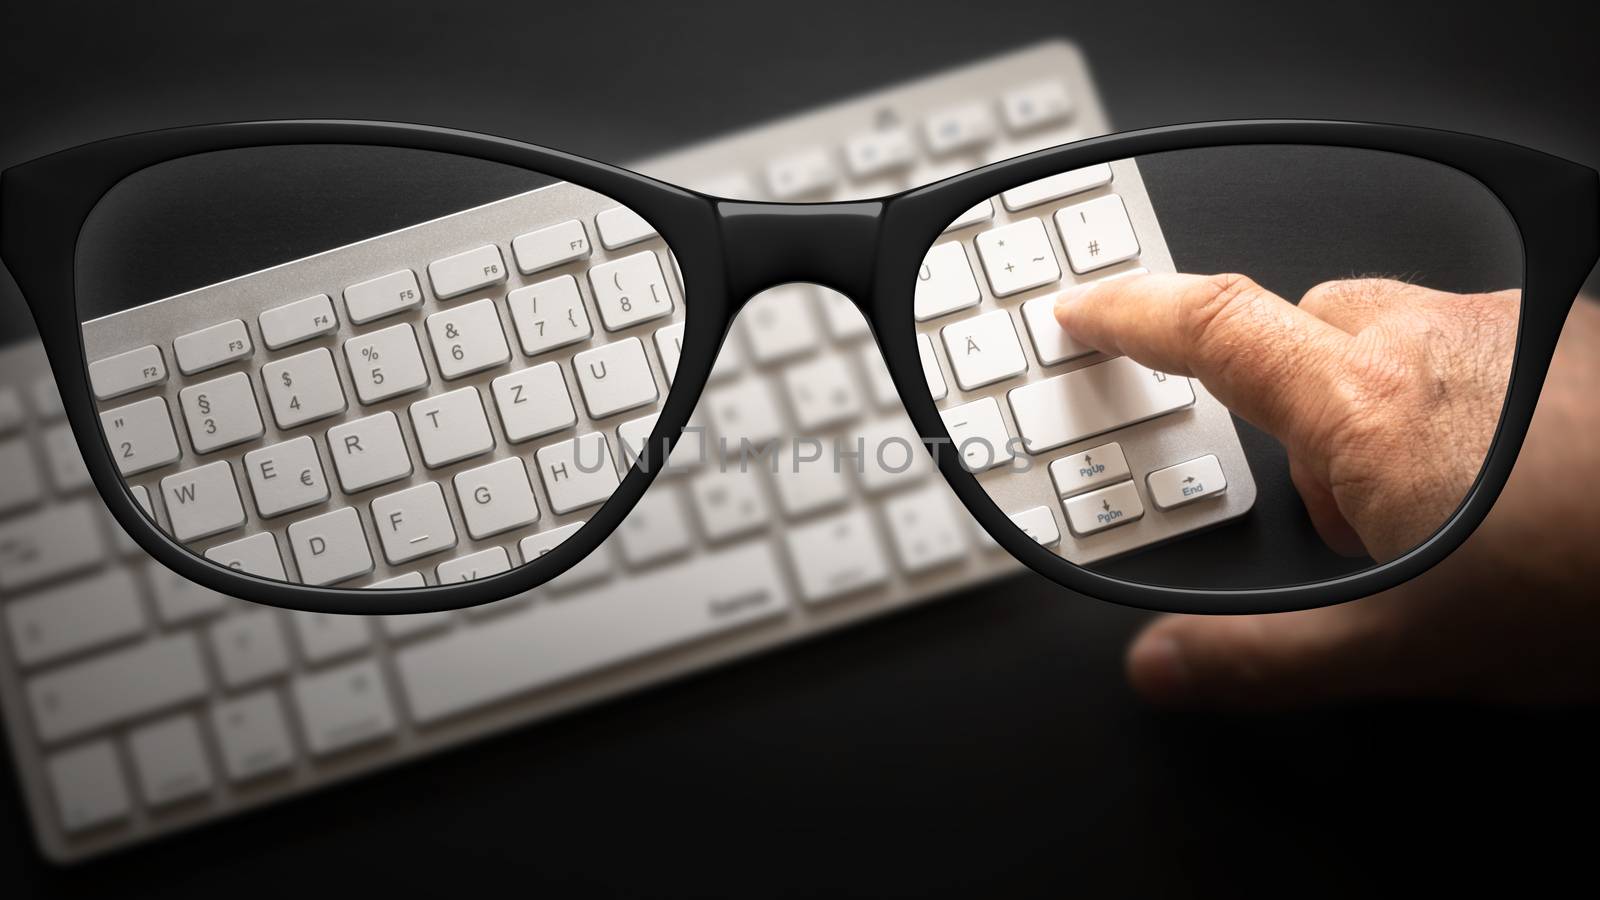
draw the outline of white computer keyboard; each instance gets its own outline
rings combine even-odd
[[[0,352],[0,592],[0,688],[8,734],[39,842],[49,857],[71,861],[192,826],[707,666],[864,619],[1017,569],[979,533],[927,462],[835,474],[830,460],[777,472],[693,464],[664,474],[597,556],[532,594],[464,612],[370,619],[294,613],[254,606],[197,589],[142,556],[110,521],[87,483],[39,350],[30,344]],[[578,525],[610,484],[552,488],[540,467],[575,442],[603,443],[621,467],[668,385],[683,299],[669,258],[648,235],[611,239],[581,195],[551,203],[553,187],[441,219],[237,280],[196,319],[179,296],[85,328],[92,359],[159,346],[165,371],[159,385],[116,385],[127,366],[104,368],[108,410],[160,398],[190,453],[159,458],[135,476],[160,524],[216,557],[304,579],[361,586],[393,578],[447,580],[516,563]],[[729,196],[806,200],[882,194],[1028,148],[1107,130],[1081,57],[1070,45],[1053,42],[754,129],[637,165],[643,172]],[[754,441],[913,435],[860,315],[844,297],[791,285],[757,297],[743,313],[696,416],[709,434]],[[1067,556],[1095,559],[1213,523],[1247,509],[1254,490],[1226,413],[1195,386],[1194,402],[1096,440],[1117,445],[1130,474],[1119,484],[1064,487],[1044,464],[1006,483],[999,468],[981,475],[1005,508]],[[1015,394],[1108,362],[1093,356],[1062,357],[1026,324],[1025,294],[992,282],[981,235],[1099,196],[1119,196],[1137,233],[1138,254],[1076,278],[1171,265],[1134,169],[1066,198],[993,204],[951,233],[980,292],[976,303],[945,298],[921,324],[948,415],[987,402],[999,429],[1035,428]],[[511,281],[485,304],[506,344],[475,334],[459,372],[432,339],[467,306],[434,301],[428,264],[491,248],[519,273],[517,235],[582,222],[590,254]],[[1229,488],[1217,497],[1101,530],[1067,527],[1073,500],[1087,489],[1141,492],[1146,472],[1210,455],[1222,460]],[[940,349],[950,327],[980,327],[999,309],[1010,317],[1026,362],[1020,371],[972,373],[952,368]],[[509,294],[529,281],[569,276],[580,293],[567,343],[531,346]],[[620,323],[584,273],[635,265],[671,299],[665,315]],[[457,491],[526,459],[533,502],[472,522]],[[311,496],[237,486],[248,453],[317,464],[323,475]],[[353,324],[349,286],[409,272],[420,303]],[[366,532],[377,504],[394,504],[451,538],[414,552]],[[496,384],[508,377],[571,399],[572,416],[525,422],[498,404]],[[415,355],[419,370],[403,395],[364,393],[362,361]],[[240,390],[241,402],[213,407],[258,412],[217,424],[227,435],[201,456],[197,395]],[[613,393],[585,385],[575,359],[610,353],[641,376]],[[296,525],[308,521],[346,550],[330,560],[298,555]],[[173,516],[161,481],[180,471],[209,502]],[[359,434],[385,464],[339,467],[344,433]],[[419,412],[463,417],[441,443],[418,431]],[[1050,455],[1077,451],[1068,427],[1055,422]],[[300,391],[279,395],[270,384],[288,370]],[[229,466],[228,481],[206,476],[197,463]]]

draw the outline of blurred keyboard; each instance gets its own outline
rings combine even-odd
[[[694,464],[667,471],[597,555],[532,594],[463,612],[374,618],[295,613],[253,606],[195,587],[141,556],[94,498],[39,350],[31,344],[0,351],[0,593],[4,598],[0,667],[6,725],[39,842],[50,857],[68,862],[183,829],[688,672],[844,625],[1016,570],[966,516],[926,459],[838,474],[830,457],[775,472]],[[670,258],[637,221],[596,208],[536,240],[512,228],[465,252],[415,256],[411,269],[346,287],[340,310],[326,296],[271,304],[226,322],[190,322],[159,342],[160,380],[191,440],[206,432],[182,398],[238,390],[258,416],[224,421],[228,459],[269,452],[293,464],[311,437],[266,444],[262,416],[288,429],[318,411],[374,448],[392,445],[390,465],[325,471],[313,498],[265,495],[288,510],[373,488],[371,472],[391,471],[394,500],[418,517],[516,454],[504,450],[523,436],[577,431],[568,441],[601,440],[613,454],[649,430],[661,385],[675,366],[681,314],[621,321],[582,275],[591,266],[649,266],[640,277],[668,293],[680,290]],[[804,201],[875,196],[1108,128],[1080,56],[1070,45],[1050,43],[777,122],[634,166],[641,171],[726,197]],[[963,216],[929,258],[941,281],[917,299],[928,379],[953,429],[972,423],[1064,451],[1084,426],[1051,418],[1073,378],[1109,362],[1077,352],[1033,324],[1023,293],[1061,282],[1062,270],[965,293],[944,280],[954,270],[995,272],[985,234],[1038,227],[1066,204],[1115,202],[1138,243],[1121,251],[1108,231],[1104,264],[1071,269],[1098,277],[1172,265],[1134,167],[1077,184],[1024,186]],[[441,371],[451,356],[433,337],[451,323],[468,332],[455,382],[410,385],[447,417],[467,391],[494,400],[498,362],[555,348],[530,345],[513,303],[486,336],[467,313],[483,300],[450,308],[463,322],[434,322],[427,302],[321,349],[341,310],[359,321],[349,297],[403,297],[423,271],[436,292],[495,263],[505,268],[594,235],[605,252],[545,262],[589,285],[589,302],[565,352],[532,362],[570,368],[586,353],[627,351],[647,364],[633,392],[580,390],[570,422],[521,422],[501,408],[493,458],[459,428],[435,445],[401,442],[395,414],[367,415],[344,397],[333,367],[347,366],[356,391],[399,388],[359,382],[363,360],[429,353]],[[787,447],[798,436],[862,438],[868,448],[913,433],[862,318],[846,297],[794,284],[761,294],[743,311],[695,417],[713,435]],[[1181,416],[1108,434],[1103,453],[1136,460],[1080,483],[1060,466],[1039,465],[1003,484],[984,475],[997,498],[1037,538],[1076,558],[1099,558],[1239,514],[1254,492],[1225,411],[1196,387]],[[363,535],[361,551],[309,573],[296,555],[294,530],[246,528],[271,514],[242,501],[229,474],[233,500],[176,522],[160,500],[149,503],[161,524],[236,561],[323,582],[442,581],[511,564],[559,541],[577,521],[539,514],[539,503],[498,511],[482,542],[456,503],[443,515],[460,540],[413,556]],[[1227,494],[1179,517],[1131,515],[1091,543],[1095,517],[1074,521],[1074,502],[1140,502],[1132,487],[1156,447],[1173,463],[1215,456],[1231,478]],[[1036,362],[1005,373],[951,368],[945,329],[1000,329]],[[103,396],[130,426],[151,358],[140,346],[97,357]],[[524,195],[375,240],[437,246],[433,234],[453,222],[480,229],[511,219]],[[211,371],[255,354],[257,340],[270,354],[248,371],[268,382],[288,371],[302,391],[258,404],[245,374]],[[520,476],[543,490],[548,511],[569,514],[595,501],[554,496],[547,481]],[[158,476],[178,458],[145,459]],[[1097,424],[1098,434],[1150,415]]]

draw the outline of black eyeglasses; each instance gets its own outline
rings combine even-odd
[[[815,452],[886,476],[932,462],[983,533],[1038,573],[1081,593],[1133,606],[1189,612],[1275,611],[1341,602],[1401,583],[1441,560],[1482,521],[1511,472],[1566,314],[1597,255],[1600,191],[1595,171],[1530,149],[1473,136],[1396,126],[1314,121],[1241,121],[1175,126],[1076,141],[870,200],[778,204],[718,198],[562,152],[489,136],[414,125],[350,121],[284,121],[202,126],[111,138],[16,166],[0,174],[0,254],[31,306],[88,473],[117,520],[144,550],[194,583],[260,603],[331,613],[410,613],[478,605],[525,591],[571,570],[612,534],[691,443],[711,467],[798,465],[793,447],[754,419],[776,398],[731,396],[719,416],[716,359],[746,298],[789,282],[816,282],[856,301],[915,432]],[[264,271],[238,278],[200,266],[205,286],[129,310],[107,305],[109,294],[192,248],[163,243],[160,223],[177,217],[240,243]],[[442,211],[489,205],[329,252],[305,233],[333,234],[347,209],[381,210],[386,194],[355,150],[395,156],[406,190],[436,194]],[[920,499],[886,506],[907,568],[936,567],[960,516]],[[861,403],[822,366],[784,370],[795,417],[847,434]],[[1314,526],[1334,547],[1356,552],[1276,567],[1275,534]],[[230,212],[241,172],[265,185],[280,206],[246,228]],[[1254,509],[1258,489],[1293,485],[1296,502]],[[692,529],[688,517],[652,512],[651,528]],[[690,420],[710,384],[712,429]],[[1159,572],[1142,564],[1155,544],[1167,557]],[[446,549],[463,564],[432,568]]]

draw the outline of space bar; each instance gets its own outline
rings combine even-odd
[[[759,543],[704,555],[686,564],[651,572],[648,581],[624,579],[595,591],[536,604],[531,607],[402,651],[395,662],[415,720],[423,725],[641,655],[780,614],[789,604],[769,544]]]

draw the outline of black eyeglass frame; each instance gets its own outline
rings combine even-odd
[[[0,172],[0,256],[22,291],[39,329],[68,418],[94,483],[116,520],[144,550],[180,575],[212,590],[284,608],[339,614],[418,613],[479,605],[531,589],[575,565],[613,532],[644,492],[687,423],[734,317],[747,298],[769,287],[800,280],[825,285],[855,300],[866,318],[914,426],[925,442],[948,448],[951,440],[924,381],[912,316],[916,271],[944,228],[962,212],[1019,184],[1095,164],[1162,152],[1239,145],[1317,145],[1392,152],[1450,166],[1476,179],[1502,202],[1524,241],[1524,282],[1515,355],[1500,423],[1480,473],[1453,516],[1414,550],[1372,568],[1334,579],[1272,588],[1205,590],[1145,584],[1102,575],[1058,556],[1025,536],[952,452],[935,454],[940,471],[967,509],[1003,548],[1036,572],[1074,591],[1129,606],[1188,613],[1273,612],[1339,603],[1395,586],[1441,561],[1481,523],[1506,482],[1526,433],[1564,321],[1600,250],[1600,176],[1592,169],[1529,148],[1471,135],[1398,125],[1308,120],[1257,120],[1183,124],[1088,139],[993,164],[885,198],[826,204],[762,203],[715,198],[576,155],[503,138],[422,125],[344,120],[298,120],[205,125],[127,135],[65,150]],[[316,144],[392,147],[455,154],[519,167],[572,182],[627,206],[654,226],[678,259],[691,308],[674,385],[637,463],[582,529],[543,556],[502,574],[456,585],[369,591],[295,584],[258,577],[207,562],[172,539],[140,510],[111,457],[89,386],[74,287],[77,238],[92,209],[117,182],[145,168],[192,155],[233,149]]]

